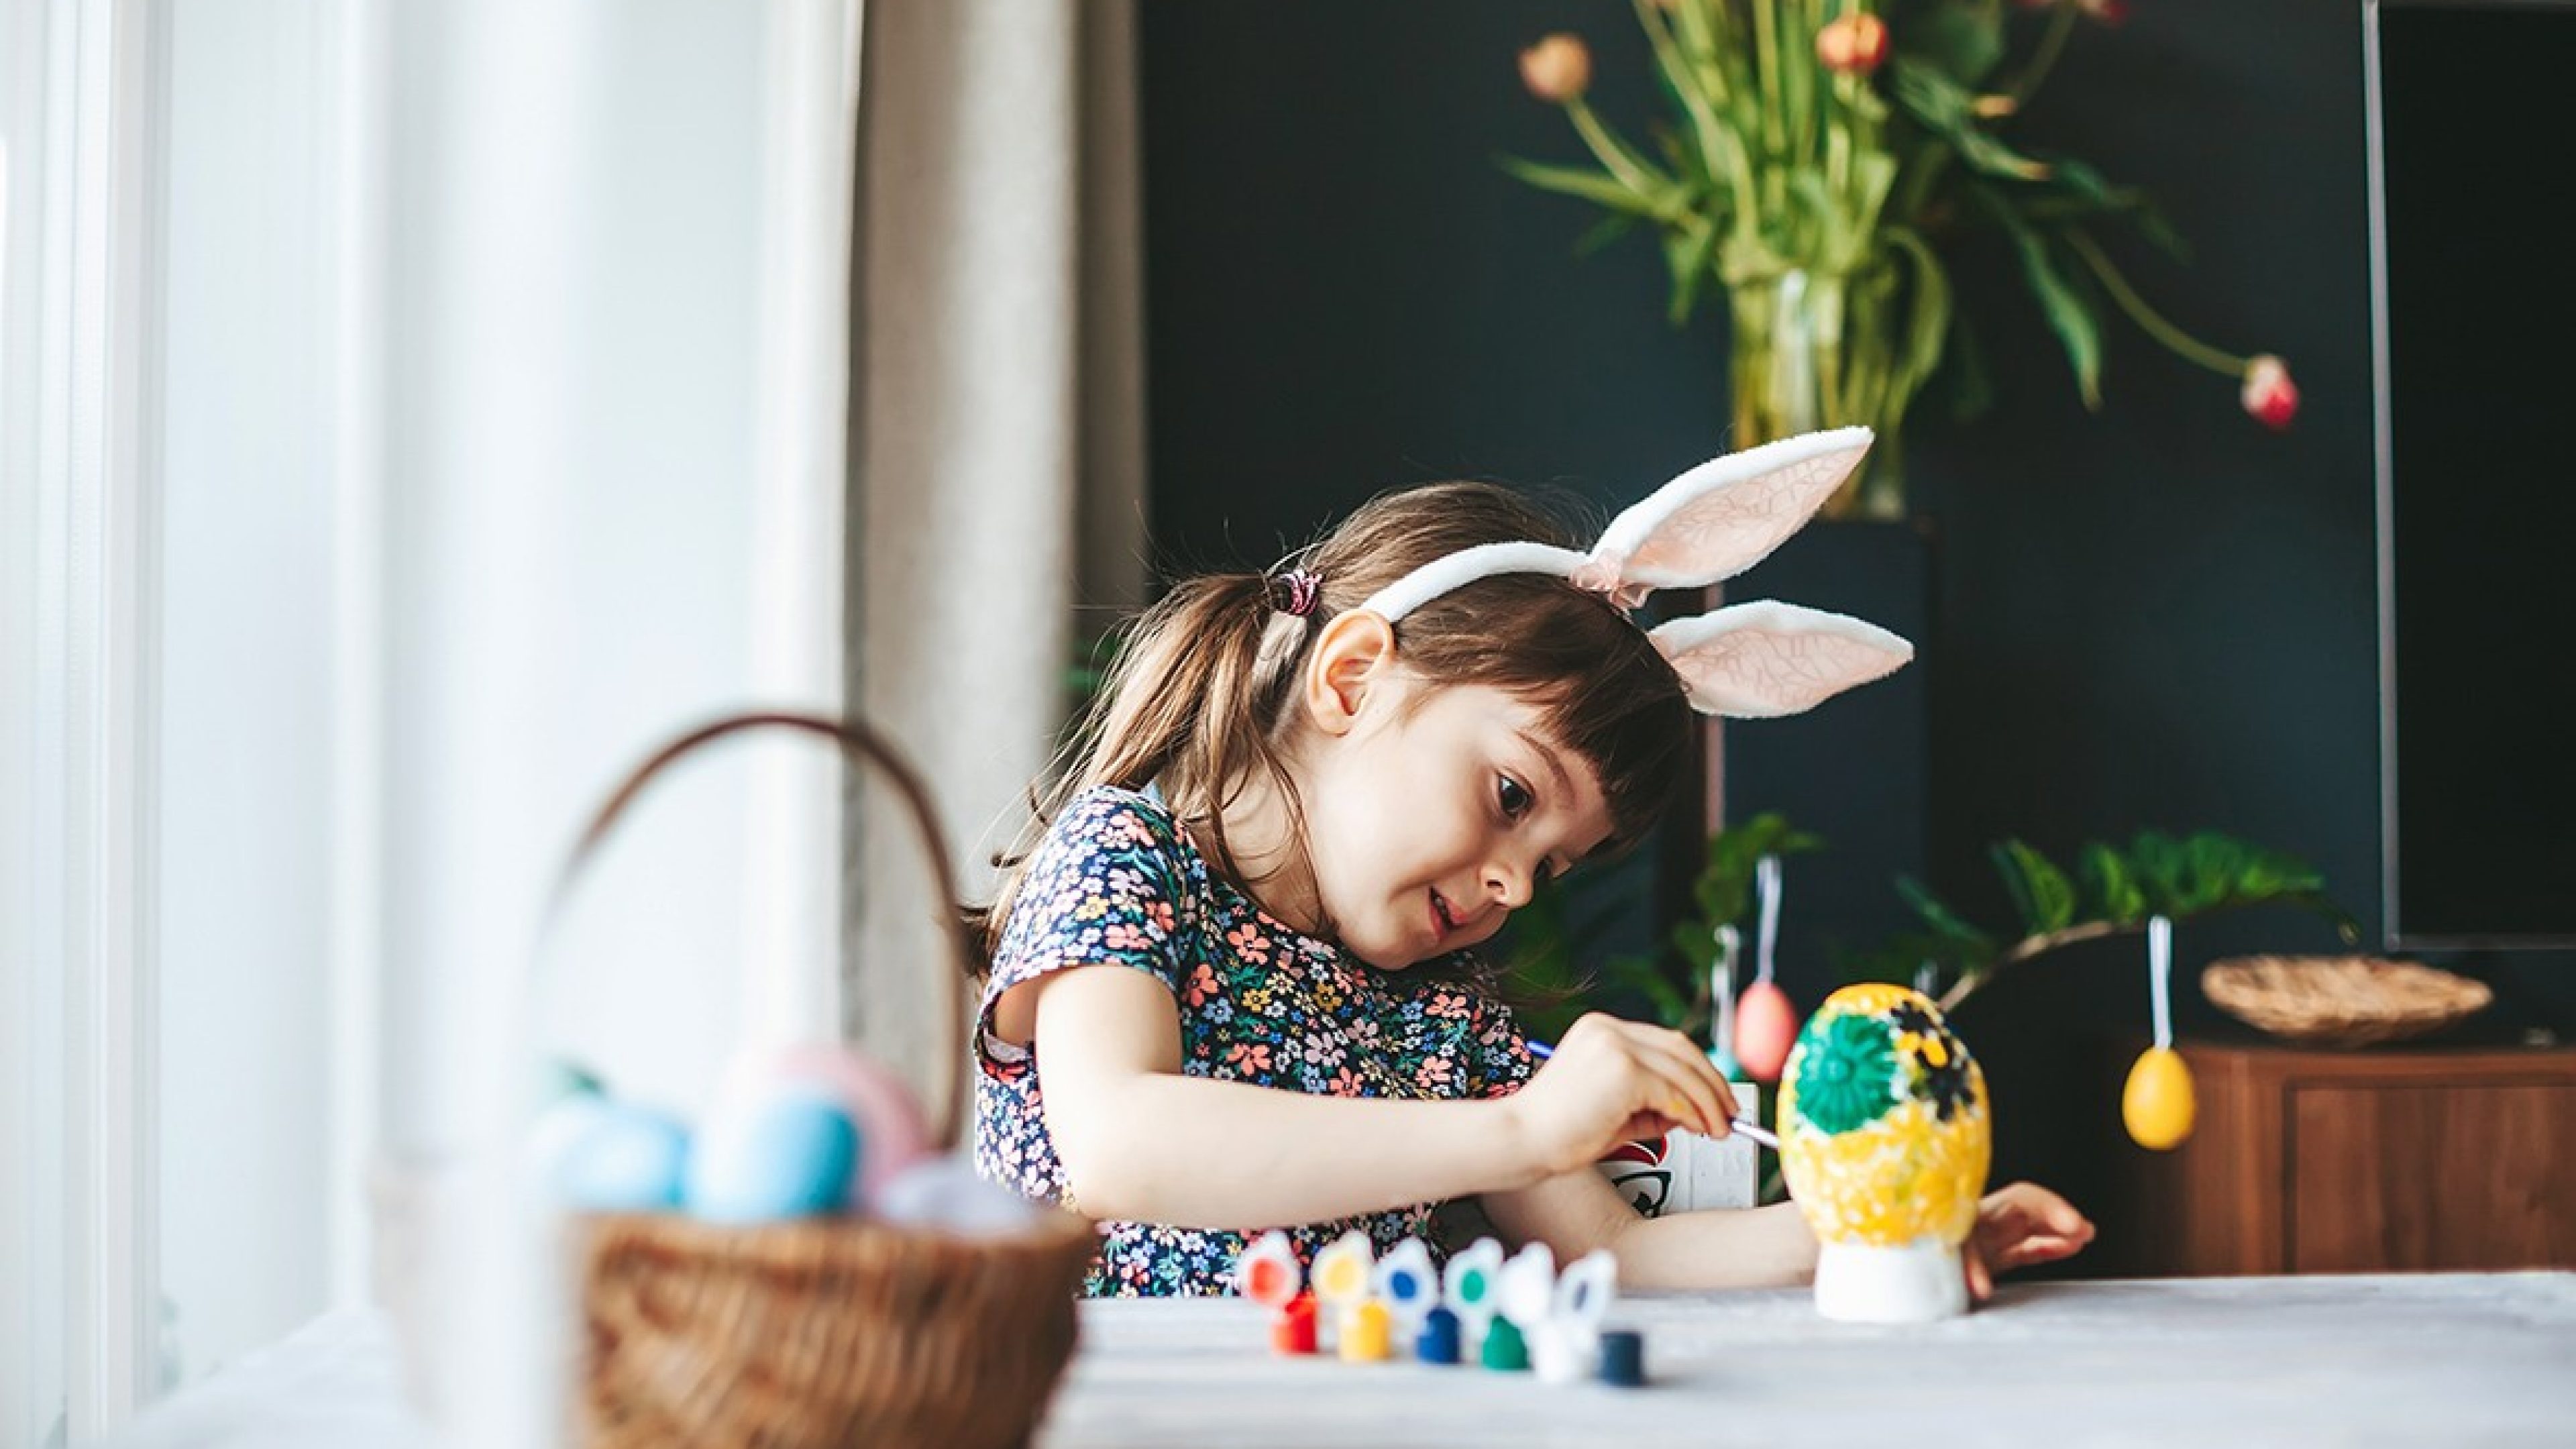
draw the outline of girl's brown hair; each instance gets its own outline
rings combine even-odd
[[[1220,573],[1183,582],[1134,621],[1050,789],[1035,801],[1037,816],[1019,849],[997,862],[1004,870],[993,905],[968,917],[983,958],[995,951],[1037,838],[1068,801],[1101,785],[1140,790],[1153,781],[1223,873],[1246,886],[1224,837],[1222,813],[1258,771],[1275,783],[1303,831],[1302,810],[1284,762],[1294,686],[1323,623],[1430,561],[1479,544],[1527,540],[1581,548],[1562,521],[1519,493],[1485,482],[1449,482],[1389,493],[1369,502],[1290,564],[1320,577],[1320,599],[1306,617],[1285,614],[1286,594],[1269,575]],[[1601,597],[1544,574],[1506,574],[1467,584],[1414,609],[1395,627],[1398,657],[1411,673],[1432,685],[1479,684],[1502,690],[1535,706],[1554,741],[1591,764],[1605,793],[1615,850],[1632,846],[1648,832],[1665,801],[1667,781],[1690,745],[1692,716],[1678,677],[1641,631]]]

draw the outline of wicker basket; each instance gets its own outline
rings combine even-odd
[[[1098,1241],[1089,1222],[1064,1213],[1018,1236],[972,1238],[851,1217],[745,1227],[720,1226],[673,1213],[596,1215],[580,1223],[581,1309],[589,1346],[576,1408],[583,1441],[594,1446],[873,1446],[1008,1446],[1027,1442],[1075,1345],[1075,1294]],[[762,713],[725,718],[673,741],[638,768],[600,810],[566,868],[567,882],[646,784],[683,755],[736,732],[776,726],[825,737],[892,784],[913,820],[938,888],[953,1032],[938,1148],[956,1147],[965,1103],[966,958],[945,845],[921,782],[868,726],[794,714]]]
[[[2230,1014],[2275,1036],[2318,1045],[2357,1046],[2412,1037],[2453,1024],[2484,1008],[2493,997],[2487,985],[2416,963],[2372,957],[2302,957],[2261,955],[2226,959],[2209,965],[2200,977],[2203,995]]]

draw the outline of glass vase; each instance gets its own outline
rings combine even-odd
[[[1734,451],[1820,429],[1864,423],[1878,432],[1871,454],[1821,511],[1827,518],[1892,520],[1904,517],[1900,430],[1905,399],[1892,385],[1897,346],[1893,278],[1883,266],[1841,275],[1795,267],[1775,276],[1737,283],[1729,288]]]

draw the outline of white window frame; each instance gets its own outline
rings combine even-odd
[[[7,796],[25,815],[10,864],[24,915],[6,939],[22,1073],[0,1127],[27,1176],[7,1183],[8,1249],[33,1306],[0,1322],[0,1402],[23,1405],[41,1434],[56,1403],[74,1443],[121,1428],[148,1397],[157,1368],[158,1241],[155,1160],[155,714],[159,461],[153,452],[158,408],[165,29],[156,0],[19,0],[4,16],[27,53],[11,89],[31,82],[11,127],[21,147],[11,170],[10,239],[34,249],[7,259],[7,523],[30,531],[31,611],[5,631],[8,686],[25,701],[6,737]],[[48,1172],[60,1189],[59,1259],[34,1257],[43,1224],[26,1219]]]
[[[116,1434],[160,1391],[157,862],[161,463],[168,89],[174,0],[0,0],[14,71],[0,75],[0,289],[0,1232],[0,1443],[43,1442],[58,1419],[72,1444]],[[466,27],[492,55],[507,57],[519,23],[501,0],[454,11],[399,9],[393,0],[320,0],[296,16],[329,61],[335,149],[317,158],[307,214],[327,224],[326,341],[335,518],[330,935],[334,1070],[332,1300],[370,1300],[372,1218],[362,1186],[400,1125],[397,1098],[471,1099],[458,1064],[419,1060],[412,1024],[387,1025],[379,1004],[419,985],[387,977],[390,904],[421,884],[386,874],[426,830],[388,786],[422,761],[396,759],[385,704],[404,661],[388,649],[401,608],[387,544],[400,486],[385,447],[398,400],[387,385],[399,279],[389,275],[391,217],[436,189],[392,164],[396,97],[423,84],[393,47],[397,18]],[[763,453],[757,460],[752,658],[758,690],[780,703],[838,706],[849,168],[859,0],[783,0],[766,17],[769,68],[759,200],[765,261],[759,323]],[[763,765],[754,784],[745,951],[813,966],[750,991],[749,1018],[773,1032],[836,1017],[838,801],[794,761]],[[473,994],[455,982],[438,1003],[451,1012]]]

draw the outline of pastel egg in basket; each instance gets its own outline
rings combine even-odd
[[[1781,1156],[1787,1184],[1821,1246],[1814,1286],[1818,1311],[1829,1319],[1882,1323],[1922,1322],[1957,1315],[1968,1306],[1959,1251],[1972,1228],[1991,1162],[1991,1126],[1986,1085],[1974,1060],[1929,999],[1905,987],[1867,983],[1836,991],[1804,1025],[1785,1064],[1780,1089]]]

